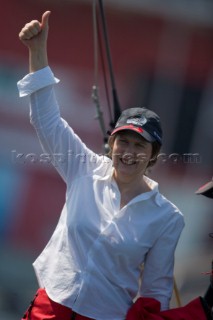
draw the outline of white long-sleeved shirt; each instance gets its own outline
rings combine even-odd
[[[114,179],[112,161],[106,157],[98,155],[89,150],[86,146],[61,117],[59,109],[54,92],[54,85],[58,82],[48,66],[34,73],[29,74],[17,83],[21,96],[30,95],[31,115],[31,122],[35,127],[43,149],[47,153],[53,155],[63,155],[62,159],[56,156],[57,163],[56,168],[66,183],[66,201],[56,228],[50,240],[42,252],[33,264],[40,286],[45,288],[50,298],[55,301],[71,308],[78,313],[99,320],[123,320],[138,291],[141,267],[144,263],[143,279],[140,292],[142,296],[155,298],[161,302],[163,310],[168,308],[173,286],[174,253],[179,237],[184,225],[183,217],[178,208],[159,193],[157,183],[146,177],[144,177],[152,190],[133,198],[127,205],[120,209],[120,192]]]

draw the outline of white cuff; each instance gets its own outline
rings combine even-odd
[[[54,75],[51,70],[49,66],[32,73],[27,74],[24,78],[19,81],[18,81],[17,85],[19,92],[19,96],[22,97],[30,95],[36,91],[45,87],[51,85],[58,83],[60,80],[54,77]]]

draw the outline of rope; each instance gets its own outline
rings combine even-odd
[[[92,98],[96,107],[96,114],[95,118],[99,120],[99,124],[104,138],[104,145],[105,145],[107,138],[105,126],[103,117],[103,113],[101,109],[99,100],[98,83],[98,43],[97,28],[96,9],[96,1],[94,0],[93,3],[93,29],[94,35],[93,33],[94,41],[94,81],[95,83],[92,88]]]

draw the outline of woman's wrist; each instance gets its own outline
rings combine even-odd
[[[46,48],[42,48],[44,49],[34,50],[31,49],[29,53],[29,70],[30,72],[34,72],[39,70],[47,66],[48,66],[48,60]]]

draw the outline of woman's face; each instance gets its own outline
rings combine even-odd
[[[152,155],[152,144],[147,141],[141,136],[137,133],[133,131],[127,130],[117,132],[113,145],[111,146],[112,150],[112,159],[115,170],[115,177],[122,179],[134,179],[144,174]]]

